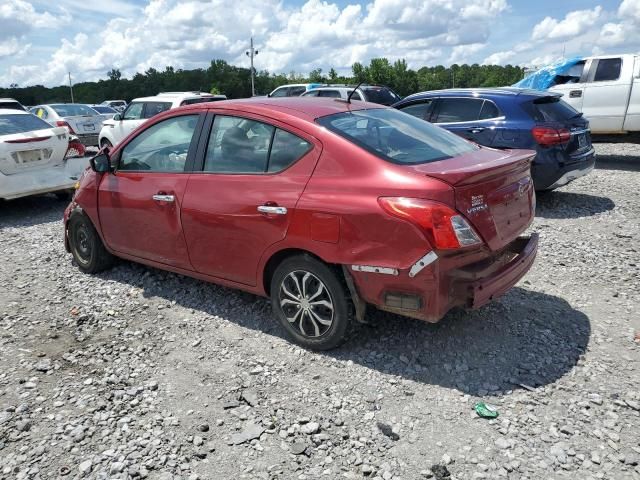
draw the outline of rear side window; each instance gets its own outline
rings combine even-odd
[[[478,119],[484,102],[482,99],[470,98],[441,98],[439,104],[437,117],[435,123],[453,123],[474,121]]]
[[[477,150],[479,147],[448,131],[394,109],[367,109],[340,113],[322,117],[315,121],[321,125],[382,159],[393,163],[406,165],[426,163],[447,159]]]
[[[33,115],[29,114],[9,114],[5,115],[0,115],[0,135],[7,135],[53,128],[48,123]]]
[[[484,120],[496,118],[500,117],[502,115],[500,111],[496,105],[492,101],[488,100],[484,100],[479,116],[479,120]]]
[[[158,114],[170,109],[172,105],[170,102],[146,102],[144,105],[143,118],[147,119],[152,117]]]
[[[580,113],[567,103],[562,100],[558,97],[542,97],[532,101],[524,102],[521,107],[537,122],[563,122],[580,115]]]
[[[239,117],[216,115],[209,140],[204,167],[205,172],[216,173],[252,174],[281,171],[288,167],[309,151],[311,147],[310,143],[290,133],[259,121],[252,120]]]
[[[146,129],[127,144],[122,152],[118,168],[119,170],[161,172],[184,172],[189,147],[198,122],[198,115],[183,115],[185,116],[174,117],[164,120]]]
[[[428,120],[429,119],[433,109],[434,99],[428,99],[426,100],[400,107],[399,109],[403,112],[424,120]]]
[[[299,96],[306,92],[306,87],[302,86],[298,87],[290,87],[289,89],[288,96]]]
[[[622,58],[613,58],[609,59],[602,59],[598,60],[598,63],[593,81],[595,82],[606,81],[610,81],[617,80],[620,76],[622,62]]]

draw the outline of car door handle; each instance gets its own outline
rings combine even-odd
[[[261,213],[280,215],[286,215],[288,211],[286,207],[275,206],[267,205],[262,205],[257,207],[257,211]]]
[[[485,130],[485,127],[472,127],[466,130],[469,132],[472,133],[479,133]]]
[[[151,198],[156,201],[163,202],[167,202],[169,203],[174,202],[175,198],[174,195],[160,194],[156,194]]]
[[[572,98],[578,98],[582,96],[582,91],[580,90],[571,90],[569,93],[569,97]]]

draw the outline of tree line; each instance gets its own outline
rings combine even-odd
[[[420,91],[451,88],[508,86],[523,78],[524,70],[517,66],[481,65],[477,64],[425,67],[415,70],[409,69],[405,60],[398,60],[392,63],[385,58],[373,58],[367,66],[357,62],[352,65],[352,76],[339,76],[333,67],[327,72],[317,68],[306,75],[302,75],[292,72],[288,74],[274,74],[264,70],[255,72],[255,89],[257,94],[264,95],[283,84],[316,82],[321,83],[352,84],[365,83],[387,85],[400,95],[404,96]],[[143,73],[137,73],[131,78],[123,78],[119,69],[113,69],[107,73],[107,78],[92,82],[82,82],[73,85],[74,100],[78,103],[98,103],[107,99],[123,99],[129,101],[137,97],[152,96],[164,91],[197,91],[226,94],[228,98],[243,98],[251,96],[250,69],[231,65],[223,60],[217,59],[212,61],[208,67],[189,70],[178,69],[168,66],[163,71],[151,68]],[[50,88],[40,85],[24,87],[13,84],[8,88],[0,88],[0,97],[11,97],[26,105],[71,101],[69,87],[64,85]]]

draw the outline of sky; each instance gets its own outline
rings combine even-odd
[[[69,70],[74,82],[103,79],[111,68],[118,68],[126,78],[150,68],[163,69],[167,66],[186,69],[206,67],[212,59],[223,59],[235,65],[248,66],[249,60],[245,53],[253,35],[256,49],[255,68],[276,73],[306,73],[319,67],[325,72],[332,68],[347,75],[355,61],[367,64],[371,58],[406,59],[410,67],[471,63],[531,66],[543,65],[564,56],[618,53],[640,53],[640,0],[350,0],[111,0],[0,0],[0,86],[41,84],[47,86],[66,84]]]

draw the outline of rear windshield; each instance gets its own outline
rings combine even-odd
[[[115,110],[110,107],[106,106],[98,106],[100,105],[96,106],[91,107],[91,108],[99,113],[104,114],[113,114],[117,113]]]
[[[366,96],[368,101],[371,102],[386,105],[391,105],[401,99],[393,92],[389,89],[384,87],[361,87],[361,90],[363,90]]]
[[[394,163],[407,165],[433,162],[458,156],[478,149],[479,147],[441,128],[394,109],[369,109],[340,113],[322,117],[315,121],[321,125],[383,159]]]
[[[91,108],[86,105],[76,104],[58,104],[49,106],[61,117],[82,116],[96,116],[97,112]]]
[[[535,100],[523,103],[522,106],[536,122],[562,122],[580,116],[580,113],[567,103],[562,100],[558,97],[545,97]]]
[[[1,101],[0,104],[0,109],[10,109],[17,110],[26,111],[24,107],[18,102],[13,102]]]
[[[0,115],[0,135],[8,135],[52,128],[47,122],[31,114],[6,114],[4,115]]]

